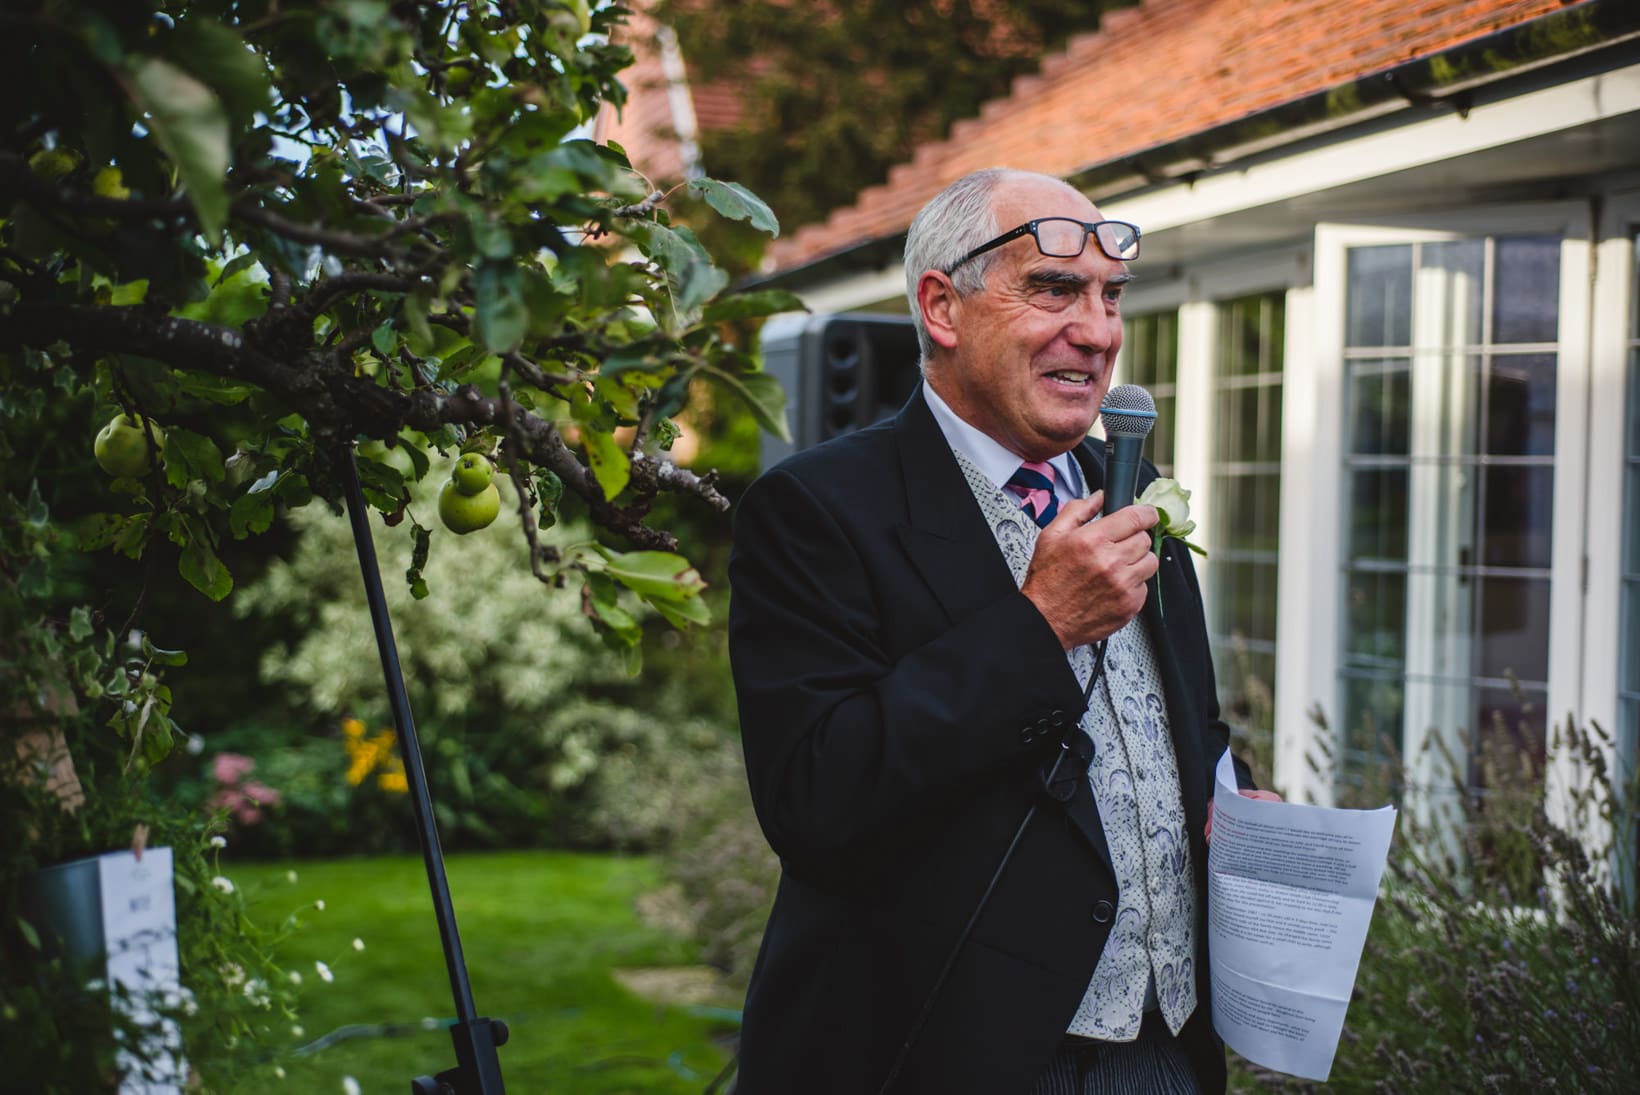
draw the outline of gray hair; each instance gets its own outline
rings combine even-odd
[[[1010,178],[1039,176],[1035,173],[1003,168],[991,168],[969,173],[948,186],[921,209],[909,228],[904,253],[906,292],[924,366],[931,359],[934,347],[923,320],[918,297],[918,284],[923,274],[930,270],[947,271],[965,255],[994,237],[998,231],[992,206],[994,192]],[[965,295],[984,290],[987,272],[999,255],[994,250],[977,257],[950,276],[958,293]]]

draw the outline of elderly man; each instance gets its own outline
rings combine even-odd
[[[731,651],[752,800],[783,873],[746,1002],[739,1095],[918,1093],[945,1095],[1222,1091],[1224,1051],[1211,1026],[1205,956],[1205,841],[1213,767],[1229,741],[1219,714],[1198,587],[1188,553],[1171,540],[1152,553],[1153,508],[1137,504],[1102,518],[1103,453],[1088,442],[1122,338],[1120,300],[1140,244],[1136,227],[1104,220],[1084,195],[1052,177],[996,169],[964,177],[932,200],[911,225],[906,247],[907,286],[922,350],[923,385],[894,420],[800,453],[759,478],[740,504],[731,566]]]

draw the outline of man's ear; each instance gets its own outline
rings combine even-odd
[[[918,282],[917,297],[925,328],[934,344],[949,351],[958,345],[957,320],[963,302],[947,274],[934,270],[923,272]]]

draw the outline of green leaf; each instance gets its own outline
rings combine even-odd
[[[37,951],[42,950],[42,941],[37,931],[29,921],[19,916],[16,921],[19,930],[28,946]]]
[[[230,161],[229,129],[226,113],[216,95],[202,82],[166,61],[151,56],[138,62],[128,70],[129,86],[139,109],[145,112],[147,126],[176,166],[179,177],[198,216],[202,233],[213,247],[220,245],[229,203],[224,181]]]
[[[782,313],[808,311],[799,296],[786,290],[770,289],[736,294],[713,302],[703,310],[702,321],[709,324],[730,322]]]
[[[78,550],[84,552],[95,551],[114,543],[126,525],[128,519],[122,515],[106,513],[98,513],[90,516],[80,523],[77,529],[76,544]]]
[[[214,288],[220,286],[234,278],[238,274],[258,264],[259,260],[258,255],[252,251],[248,251],[235,257],[225,264],[212,284]]]
[[[692,624],[703,626],[711,623],[711,611],[703,599],[697,597],[679,602],[672,602],[646,598],[646,601],[670,623],[682,631]]]
[[[606,498],[612,500],[624,489],[630,478],[630,465],[628,456],[610,433],[594,428],[582,426],[582,437],[590,466]]]
[[[517,267],[507,263],[486,262],[479,269],[474,280],[477,327],[483,344],[494,353],[506,353],[518,347],[528,327],[529,314],[523,298],[521,273]]]
[[[397,339],[392,320],[390,319],[384,321],[373,330],[371,339],[372,346],[384,357],[390,357],[396,347]]]
[[[91,635],[93,631],[90,610],[85,606],[76,606],[71,611],[70,618],[69,637],[76,642],[83,640]]]
[[[673,294],[679,328],[688,325],[693,314],[706,302],[728,285],[728,274],[713,265],[705,250],[687,228],[672,229],[656,224],[633,225],[628,234],[666,275]]]
[[[704,198],[709,205],[720,214],[731,219],[748,221],[755,227],[775,237],[779,236],[779,223],[773,212],[761,199],[739,184],[707,178],[690,181],[689,190],[697,196]]]
[[[604,572],[646,599],[662,600],[675,603],[697,597],[706,584],[699,574],[684,557],[673,553],[657,551],[643,551],[620,553],[605,549],[606,561]]]
[[[220,450],[211,439],[178,427],[173,427],[166,431],[164,463],[168,482],[175,487],[184,487],[191,479],[202,479],[211,484],[221,484],[225,473],[224,461]]]
[[[429,529],[420,525],[411,518],[413,551],[411,564],[406,572],[405,577],[411,594],[414,599],[423,599],[429,595],[429,588],[423,576],[423,572],[430,556],[431,534]]]
[[[230,508],[229,515],[230,530],[236,539],[243,539],[250,535],[264,533],[271,526],[275,511],[272,493],[264,492],[248,493],[235,500]]]
[[[236,383],[220,377],[179,370],[174,373],[174,381],[181,391],[221,405],[231,406],[241,403],[258,390],[254,386]]]
[[[187,664],[188,659],[185,651],[164,649],[153,645],[148,635],[144,633],[142,640],[142,652],[145,657],[160,664],[173,667],[181,667]]]
[[[553,527],[557,522],[557,508],[564,490],[563,482],[557,474],[548,469],[538,468],[535,474],[535,485],[540,504],[537,517],[539,528],[546,529]]]
[[[139,558],[146,545],[150,521],[149,514],[138,514],[129,518],[111,544],[115,551],[132,559]]]
[[[213,601],[221,601],[233,588],[232,578],[209,542],[206,531],[191,520],[185,523],[187,537],[179,562],[179,570],[183,578]]]
[[[214,90],[236,118],[248,121],[257,110],[267,110],[271,101],[271,89],[262,54],[247,49],[244,39],[221,22],[205,18],[192,18],[179,21],[171,35],[164,39],[167,57]]]
[[[786,394],[778,380],[768,373],[758,372],[735,375],[716,368],[706,368],[704,372],[737,394],[747,403],[754,417],[762,428],[783,441],[791,441],[791,436],[785,413]]]
[[[514,253],[514,245],[512,235],[506,224],[497,218],[486,216],[473,217],[469,225],[474,247],[480,255],[487,259],[504,260],[511,258]]]

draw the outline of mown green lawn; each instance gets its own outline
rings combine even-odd
[[[654,866],[646,859],[545,852],[452,855],[447,867],[478,1014],[507,1020],[512,1037],[499,1053],[509,1095],[562,1092],[577,1095],[699,1095],[728,1060],[724,1042],[733,1029],[720,1018],[640,1000],[611,978],[612,969],[690,964],[694,957],[691,946],[644,924],[634,912],[635,898],[657,884]],[[455,1012],[421,859],[397,857],[283,864],[226,864],[225,873],[244,891],[257,923],[275,926],[294,910],[302,924],[277,951],[281,965],[302,975],[301,1040],[307,1044],[347,1025],[392,1026],[395,1032],[345,1038],[309,1056],[285,1056],[239,1080],[233,1092],[341,1093],[349,1076],[365,1095],[407,1093],[412,1078],[454,1066],[450,1033],[420,1028],[423,1018],[449,1019]],[[335,980],[323,983],[314,962],[326,962]]]

